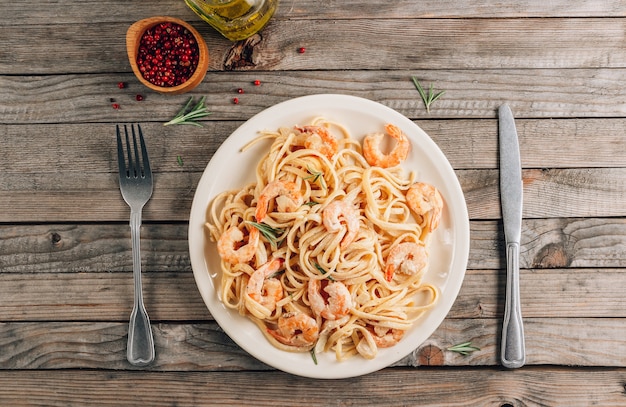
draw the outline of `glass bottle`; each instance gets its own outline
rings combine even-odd
[[[263,28],[273,15],[278,4],[278,0],[185,0],[186,4],[204,20],[224,36],[233,41],[241,40],[249,37]]]

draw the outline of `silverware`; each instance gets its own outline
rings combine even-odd
[[[131,209],[130,222],[133,260],[134,304],[130,318],[127,347],[127,358],[130,363],[136,366],[146,366],[154,360],[155,355],[154,342],[149,319],[143,302],[141,275],[140,233],[142,208],[152,195],[153,184],[148,155],[140,126],[137,124],[135,131],[135,125],[131,125],[131,138],[126,125],[124,125],[124,137],[122,138],[119,124],[116,128],[120,187],[122,196]],[[140,150],[138,150],[137,133],[139,140]]]
[[[501,201],[506,247],[506,266],[507,272],[505,305],[501,345],[501,362],[504,367],[511,368],[519,368],[525,364],[525,346],[523,324],[521,312],[519,281],[519,262],[522,214],[523,188],[521,173],[521,163],[518,139],[513,115],[508,105],[504,104],[499,109],[500,185]]]

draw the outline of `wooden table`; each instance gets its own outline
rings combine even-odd
[[[275,17],[254,42],[230,43],[189,11],[183,1],[43,1],[34,3],[0,2],[0,152],[0,405],[92,405],[197,406],[201,405],[310,406],[319,405],[626,406],[626,41],[626,1],[532,0],[517,2],[429,1],[347,1],[283,0]],[[339,93],[364,97],[394,108],[420,125],[446,153],[462,185],[470,215],[471,249],[464,285],[448,317],[429,340],[396,365],[365,376],[340,380],[313,380],[290,375],[263,365],[234,344],[211,318],[195,285],[188,252],[187,225],[191,202],[202,171],[221,142],[242,123],[265,108],[294,97],[320,93]],[[507,370],[498,365],[505,279],[498,179],[496,108],[506,101],[517,118],[524,177],[524,213],[521,262],[522,302],[526,333],[527,363],[521,369]],[[115,123],[141,122],[147,136],[155,177],[154,196],[145,209],[142,242],[145,303],[153,322],[157,357],[152,367],[134,368],[125,359],[127,323],[132,303],[131,250],[128,223],[129,212],[119,193],[114,136]],[[189,95],[166,96],[147,91],[133,76],[125,52],[125,32],[132,22],[154,15],[172,15],[189,21],[205,37],[212,57],[205,81]],[[211,114],[201,127],[164,125],[190,97],[206,96]],[[427,111],[410,77],[446,93]],[[446,348],[466,340],[481,349],[465,357]]]

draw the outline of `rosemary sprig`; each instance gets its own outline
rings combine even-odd
[[[466,356],[475,351],[479,351],[481,349],[479,348],[471,345],[471,341],[466,342],[462,343],[447,348],[448,351],[456,352],[462,355]]]
[[[182,167],[184,164],[182,157],[179,155],[177,155],[176,159],[179,166]]]
[[[319,181],[320,186],[325,190],[327,189],[323,176],[323,172],[313,170],[311,167],[307,166],[307,170],[311,175],[307,177],[303,178],[306,180],[311,180],[312,183],[318,183]]]
[[[334,278],[330,275],[328,275],[329,273],[329,271],[328,271],[323,268],[317,263],[314,264],[314,265],[317,270],[329,280],[334,282]]]
[[[425,91],[415,76],[411,77],[411,78],[423,101],[425,105],[427,112],[430,113],[430,105],[443,95],[446,91],[434,92],[432,82],[427,92]]]
[[[258,229],[263,236],[268,240],[272,248],[276,249],[280,244],[278,237],[285,233],[283,229],[272,228],[272,227],[264,223],[260,223],[251,221],[245,222]]]
[[[315,351],[315,346],[312,350],[311,348],[310,354],[312,358],[315,365],[318,365],[318,363]]]
[[[184,124],[197,126],[202,127],[202,124],[197,122],[196,120],[203,117],[207,116],[211,114],[208,110],[208,108],[205,104],[206,97],[204,95],[192,108],[193,97],[191,97],[184,107],[179,111],[173,119],[168,122],[164,124],[164,126],[178,124]]]
[[[285,272],[285,270],[281,270],[277,271],[268,276],[267,279],[277,278],[279,276]]]

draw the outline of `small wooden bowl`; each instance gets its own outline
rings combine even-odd
[[[130,64],[135,75],[143,85],[157,92],[165,94],[181,94],[191,90],[201,83],[205,76],[208,69],[209,59],[208,49],[206,43],[198,31],[185,21],[177,18],[165,16],[157,16],[138,21],[131,25],[127,31],[126,40],[127,52]],[[142,76],[136,61],[141,38],[146,30],[162,22],[171,22],[183,26],[191,32],[197,41],[199,52],[199,59],[196,69],[190,78],[184,83],[176,86],[168,87],[157,86],[151,83]]]

